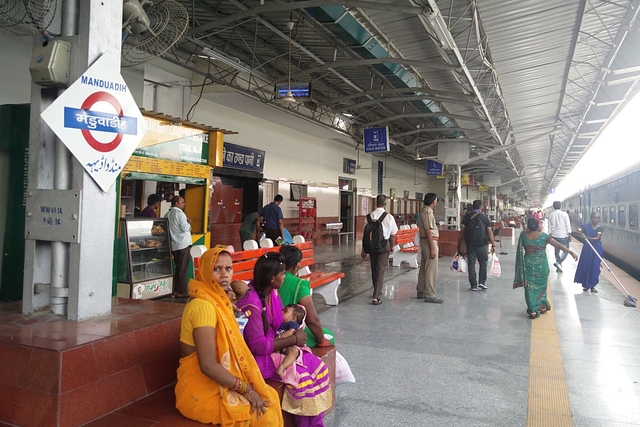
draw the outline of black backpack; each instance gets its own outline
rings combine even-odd
[[[370,213],[367,217],[367,223],[364,230],[364,234],[362,243],[364,252],[368,254],[380,254],[387,251],[387,244],[388,240],[384,238],[383,228],[382,223],[388,212],[384,212],[378,219],[374,220],[372,219]]]
[[[487,245],[487,240],[486,227],[481,218],[482,213],[477,213],[472,216],[468,222],[465,227],[465,239],[468,246],[483,246]]]

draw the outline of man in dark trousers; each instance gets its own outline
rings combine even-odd
[[[274,201],[262,208],[259,214],[265,221],[265,228],[264,230],[267,238],[271,239],[275,244],[278,237],[284,237],[283,214],[279,205],[283,202],[283,195],[279,194],[275,196]]]
[[[189,268],[192,259],[190,252],[192,242],[191,237],[191,221],[185,214],[183,210],[185,205],[184,197],[179,196],[174,196],[171,202],[171,208],[164,217],[168,219],[171,241],[171,248],[173,257],[176,265],[174,289],[173,297],[188,297],[188,287],[187,283]]]
[[[488,242],[491,242],[491,254],[495,253],[495,245],[494,236],[491,229],[490,220],[481,212],[483,205],[482,200],[474,200],[472,211],[466,214],[462,221],[460,235],[460,239],[464,238],[467,245],[467,254],[468,274],[471,291],[484,290],[488,288],[486,284],[487,274],[488,250]],[[479,266],[479,277],[476,276],[475,265],[477,259]]]
[[[395,245],[395,236],[398,231],[397,225],[392,215],[386,214],[381,223],[384,239],[387,239],[386,248],[382,253],[370,253],[371,270],[373,286],[373,294],[372,305],[378,305],[382,303],[381,296],[384,274],[389,262],[389,256],[390,252]],[[377,195],[376,200],[377,208],[367,216],[374,222],[381,218],[385,211],[387,200],[386,196],[382,195]],[[365,259],[367,255],[363,246],[361,253],[362,258]]]

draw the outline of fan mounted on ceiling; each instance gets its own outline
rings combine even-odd
[[[161,56],[179,42],[187,30],[189,16],[186,8],[175,0],[123,0],[123,21],[122,66],[129,67],[144,63],[154,58]]]
[[[55,16],[58,0],[2,0],[0,3],[0,32],[6,33],[19,36],[28,36],[39,33],[47,29]]]

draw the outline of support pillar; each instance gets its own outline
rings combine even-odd
[[[108,314],[111,310],[113,253],[113,239],[116,221],[116,186],[104,193],[75,158],[71,157],[66,147],[55,144],[55,135],[40,118],[40,113],[46,109],[57,96],[57,90],[32,85],[32,102],[30,135],[29,190],[48,190],[69,188],[80,196],[79,225],[79,244],[27,239],[25,253],[25,277],[23,291],[23,312],[27,314],[50,305],[48,295],[58,298],[67,291],[60,291],[61,286],[68,289],[67,319],[78,320]],[[75,81],[97,59],[108,51],[120,52],[121,42],[122,2],[98,0],[69,0],[63,5],[64,31],[75,31],[67,19],[79,12],[77,23],[78,35],[66,38],[72,44],[71,61],[71,82]],[[42,43],[38,37],[33,43]]]

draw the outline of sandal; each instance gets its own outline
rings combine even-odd
[[[371,303],[373,305],[378,305],[382,304],[382,300],[378,298],[379,299],[376,299],[374,298]]]
[[[531,318],[532,320],[537,318],[538,316],[538,314],[536,313],[530,313],[529,316],[530,320]]]

